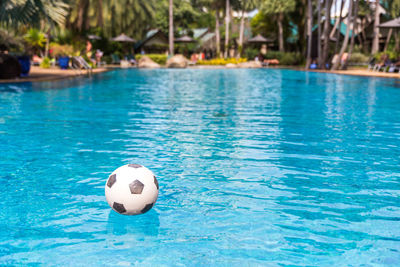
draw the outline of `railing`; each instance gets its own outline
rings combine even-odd
[[[92,67],[81,57],[83,56],[76,56],[72,58],[72,64],[71,64],[73,69],[81,71],[82,69],[86,70],[88,77],[91,77],[92,73]]]

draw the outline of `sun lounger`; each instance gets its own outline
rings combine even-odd
[[[111,57],[112,61],[111,64],[120,64],[120,59],[118,55],[114,54],[112,54]]]

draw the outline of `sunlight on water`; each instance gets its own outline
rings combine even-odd
[[[91,79],[27,84],[0,85],[0,195],[2,202],[0,213],[0,265],[44,264],[49,265],[97,265],[122,266],[139,264],[147,266],[180,265],[196,266],[213,265],[255,266],[260,265],[330,265],[343,266],[400,265],[400,85],[392,79],[364,78],[274,69],[246,70],[121,70],[97,75]],[[125,163],[139,163],[151,169],[159,179],[160,193],[156,206],[145,215],[132,217],[118,215],[110,210],[104,198],[104,184],[110,172]]]

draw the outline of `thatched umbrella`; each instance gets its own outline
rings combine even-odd
[[[111,39],[113,41],[127,43],[135,43],[136,41],[135,39],[131,38],[124,34],[120,34],[120,35]],[[133,47],[130,48],[131,52],[133,51]]]
[[[258,35],[248,40],[248,43],[264,43],[273,42],[273,40],[271,39],[266,38],[259,34]]]
[[[175,39],[175,42],[180,43],[192,43],[196,42],[195,40],[190,37],[186,35],[185,36]]]
[[[90,34],[92,35],[88,35],[87,38],[90,40],[101,40],[101,37],[97,36],[98,35]]]
[[[136,41],[135,39],[131,38],[124,34],[120,34],[120,35],[111,39],[112,41],[121,42],[126,42],[135,43]]]
[[[379,25],[380,28],[384,28],[389,29],[389,31],[386,39],[384,51],[386,51],[390,40],[391,38],[393,29],[395,29],[395,32],[399,31],[396,29],[400,28],[400,17],[383,23]]]
[[[384,28],[400,28],[400,17],[395,19],[394,19],[383,23],[379,25],[379,27]]]

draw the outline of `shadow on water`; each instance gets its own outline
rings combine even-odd
[[[159,228],[160,224],[159,219],[159,213],[153,209],[145,214],[133,216],[121,215],[112,210],[109,211],[108,219],[107,224],[107,232],[116,235],[120,236],[125,235],[135,235],[143,237],[144,236],[157,236],[159,232]]]

